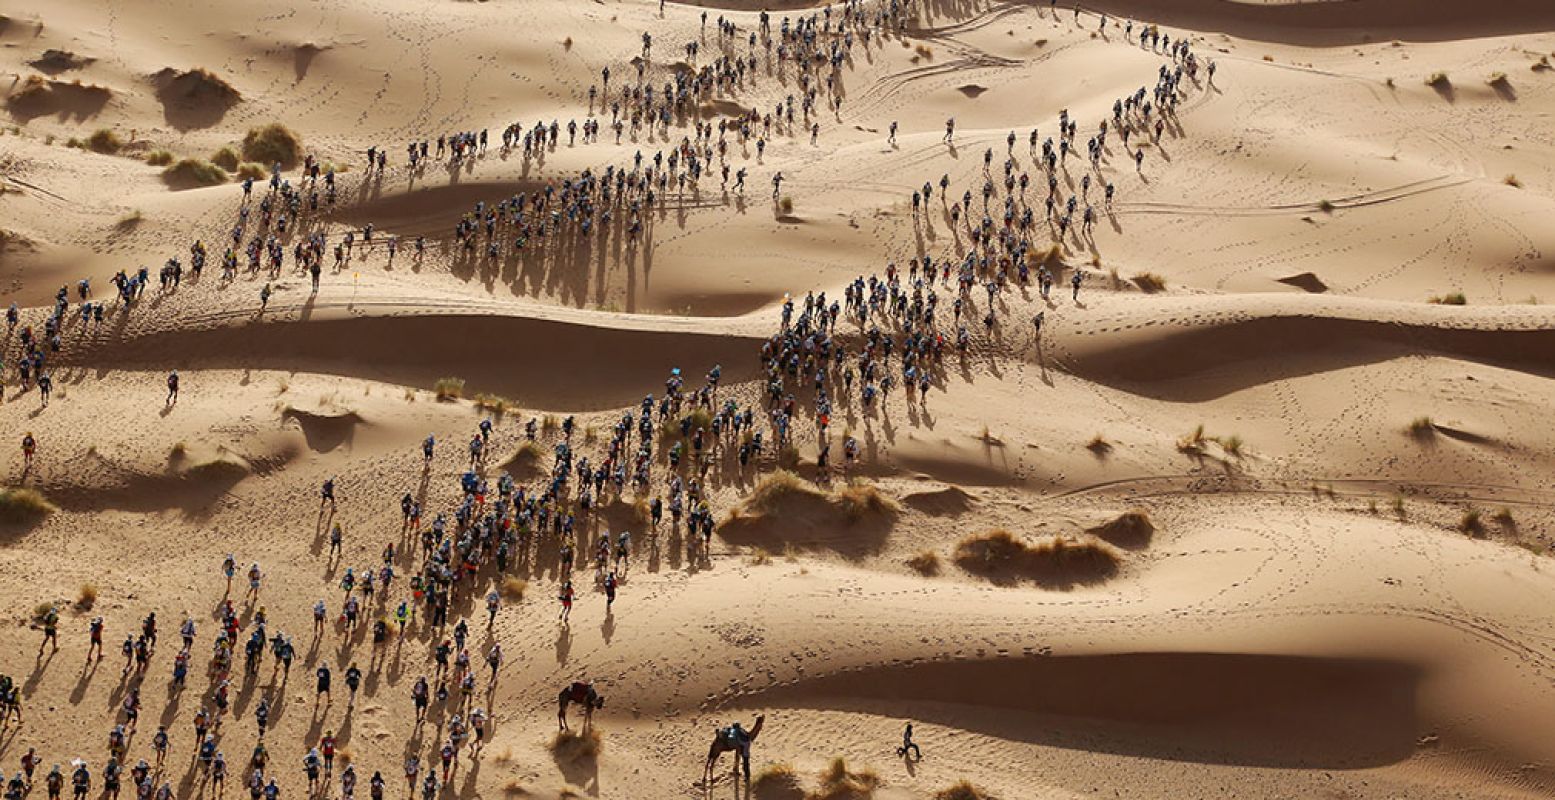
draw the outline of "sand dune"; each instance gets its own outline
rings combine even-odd
[[[152,762],[155,726],[167,724],[172,747],[146,792],[208,798],[191,723],[229,679],[228,716],[213,734],[237,786],[262,741],[281,797],[310,795],[300,764],[331,733],[341,754],[318,796],[337,797],[348,757],[362,797],[376,771],[394,793],[448,797],[926,800],[965,780],[996,798],[1527,798],[1555,793],[1554,582],[1555,229],[1555,6],[1540,0],[1420,3],[1403,0],[1103,0],[1088,4],[775,0],[131,4],[60,0],[0,14],[0,305],[17,307],[0,343],[0,591],[8,600],[0,669],[19,688],[23,719],[0,717],[0,757],[10,770],[33,747],[44,770],[84,759],[100,793],[108,739],[134,687],[143,705],[123,760]],[[590,733],[556,738],[557,692],[585,679],[605,698]],[[749,788],[727,752],[709,773],[703,760],[720,727],[760,716]],[[237,657],[257,633],[257,671],[211,664],[228,600]],[[470,695],[439,665],[437,645],[459,637],[471,668]],[[198,626],[183,687],[170,678],[185,614]],[[154,611],[162,634],[139,672],[134,638]],[[411,688],[425,675],[434,694],[427,720],[415,721]],[[38,649],[50,606],[58,610],[59,650]],[[89,623],[101,616],[107,654],[87,659]],[[455,737],[454,714],[484,727],[481,744]],[[911,721],[922,760],[892,755]],[[290,670],[264,644],[293,640]],[[322,666],[334,670],[330,695],[313,692]],[[299,145],[265,151],[260,131]]]

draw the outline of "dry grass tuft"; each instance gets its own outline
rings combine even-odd
[[[830,492],[826,492],[787,469],[778,469],[765,477],[745,500],[741,507],[742,512],[759,515],[779,513],[787,503],[797,500],[825,503],[840,511],[851,523],[868,516],[889,516],[900,512],[900,503],[882,492],[875,484],[859,479],[853,479],[843,486]]]
[[[264,166],[255,162],[243,162],[238,165],[235,175],[239,179],[251,179],[258,181],[265,179],[267,172]]]
[[[1140,508],[1133,508],[1113,519],[1089,529],[1086,532],[1108,543],[1124,548],[1139,548],[1149,545],[1156,528],[1147,510]]]
[[[279,162],[283,168],[291,168],[301,161],[303,149],[301,137],[280,123],[272,123],[262,127],[252,129],[246,134],[241,146],[243,159],[269,165]]]
[[[57,506],[50,502],[37,490],[25,488],[0,489],[0,523],[21,524],[32,524],[40,521],[58,510]]]
[[[523,600],[527,587],[527,581],[514,576],[508,576],[503,578],[499,590],[502,597],[510,601],[518,602]]]
[[[1086,445],[1086,449],[1088,450],[1099,458],[1103,457],[1111,453],[1114,449],[1112,444],[1101,434],[1096,434]]]
[[[458,399],[463,396],[465,382],[462,378],[444,377],[435,382],[433,389],[437,400],[446,402]]]
[[[1179,439],[1177,446],[1178,452],[1197,454],[1203,451],[1206,440],[1204,427],[1201,423],[1190,433]]]
[[[1118,550],[1108,543],[1090,535],[1082,536],[1061,535],[1048,537],[1033,544],[1028,544],[1005,529],[996,529],[985,533],[970,535],[957,544],[955,562],[969,572],[1000,580],[1027,579],[1046,584],[1065,585],[1097,582],[1116,574],[1122,562],[1122,557]]]
[[[880,783],[878,774],[866,768],[857,772],[850,770],[844,758],[838,757],[833,759],[820,775],[820,785],[816,790],[807,795],[807,800],[866,800],[871,797]]]
[[[1410,436],[1418,440],[1424,440],[1432,438],[1438,432],[1435,424],[1431,417],[1427,416],[1420,416],[1411,421],[1407,427],[1407,431]]]
[[[748,565],[759,566],[769,565],[772,561],[770,552],[766,548],[758,547],[753,549],[747,560]]]
[[[1461,292],[1455,292],[1444,295],[1430,297],[1428,302],[1432,304],[1461,306],[1466,305],[1467,302],[1465,294]]]
[[[487,393],[477,393],[472,400],[476,408],[493,414],[500,417],[511,410],[518,408],[512,401],[498,395]]]
[[[228,180],[227,172],[205,160],[185,158],[168,167],[163,173],[163,180],[174,188],[189,188],[215,186],[224,183]]]
[[[174,155],[170,152],[166,150],[154,150],[146,156],[145,160],[148,165],[165,167],[172,164],[175,159]]]
[[[240,155],[234,148],[227,146],[221,148],[211,156],[210,161],[215,164],[230,172],[235,172],[239,168],[240,162]]]
[[[1167,285],[1165,278],[1155,273],[1146,272],[1134,275],[1132,280],[1139,289],[1148,294],[1156,293],[1164,291]]]
[[[750,785],[751,795],[761,798],[803,798],[803,793],[800,787],[799,777],[791,764],[785,762],[769,763],[756,773]]]
[[[77,598],[74,605],[79,610],[85,611],[93,608],[98,598],[98,588],[93,584],[88,583],[83,585],[79,588]]]
[[[1491,74],[1487,81],[1488,85],[1499,88],[1503,88],[1509,86],[1509,80],[1507,74],[1501,71],[1498,71]]]
[[[927,549],[905,560],[907,566],[922,575],[928,577],[938,576],[941,571],[941,560],[935,551]]]
[[[1520,179],[1514,174],[1507,174],[1503,179],[1503,183],[1511,187],[1521,189],[1524,185]]]
[[[1502,507],[1493,515],[1492,519],[1501,527],[1508,530],[1516,530],[1517,524],[1513,512],[1507,507]]]
[[[794,207],[794,202],[791,196],[785,195],[781,197],[779,204],[779,210],[785,215],[789,215],[793,213]]]
[[[892,498],[882,493],[875,484],[856,478],[832,492],[832,502],[839,507],[850,520],[857,520],[869,514],[880,515],[890,515],[900,511],[900,505]]]
[[[1438,71],[1433,73],[1426,79],[1425,84],[1434,88],[1446,88],[1452,84],[1446,72]]]
[[[1459,531],[1472,536],[1479,537],[1484,535],[1485,529],[1479,510],[1470,508],[1464,512],[1457,526]]]
[[[997,800],[994,796],[964,779],[952,785],[935,793],[934,800]]]
[[[104,128],[93,132],[86,140],[86,147],[95,152],[103,154],[115,154],[124,146],[123,140],[112,130]]]

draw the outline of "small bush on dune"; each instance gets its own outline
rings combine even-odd
[[[1140,507],[1127,511],[1113,519],[1085,531],[1113,545],[1129,548],[1139,548],[1149,544],[1156,529],[1148,512]]]
[[[791,764],[784,763],[769,763],[757,772],[750,785],[751,793],[756,797],[802,796],[799,786],[799,777]]]
[[[25,524],[34,523],[57,511],[57,507],[36,490],[23,488],[0,489],[0,522],[16,524]]]
[[[1086,445],[1086,449],[1098,457],[1104,456],[1110,453],[1114,449],[1111,444],[1102,434],[1096,434]]]
[[[755,513],[771,513],[776,511],[784,500],[794,497],[821,497],[825,494],[813,485],[789,470],[779,469],[765,477],[743,504],[745,510]]]
[[[207,161],[185,158],[168,167],[163,174],[164,180],[172,186],[182,188],[213,186],[225,183],[229,177],[222,169]]]
[[[1225,453],[1234,457],[1239,457],[1242,455],[1243,441],[1239,435],[1233,434],[1228,436],[1218,438],[1217,441]]]
[[[561,731],[554,736],[550,744],[550,750],[558,760],[577,761],[595,759],[603,751],[603,743],[598,730],[591,728],[580,732],[570,731]]]
[[[747,560],[747,563],[753,566],[762,566],[771,564],[771,552],[764,548],[758,547],[752,551]]]
[[[1431,297],[1428,302],[1432,304],[1461,306],[1466,305],[1466,297],[1464,293],[1460,292],[1455,292],[1444,295]]]
[[[780,211],[785,215],[792,214],[794,209],[794,204],[793,199],[789,196],[785,195],[780,199],[779,206]]]
[[[1503,88],[1509,85],[1509,79],[1505,72],[1498,71],[1491,74],[1486,82],[1493,87]]]
[[[170,152],[166,150],[155,150],[148,154],[145,159],[147,164],[151,166],[160,166],[164,167],[173,163],[174,159],[174,155]]]
[[[906,560],[907,566],[920,574],[927,577],[937,576],[941,570],[941,560],[934,550],[924,550]]]
[[[252,179],[257,181],[264,180],[267,174],[266,168],[262,165],[255,162],[243,162],[238,165],[235,175],[238,179]]]
[[[1436,88],[1444,88],[1450,85],[1450,80],[1447,74],[1441,71],[1438,71],[1431,74],[1425,81],[1426,85]]]
[[[1161,276],[1154,273],[1147,272],[1135,275],[1132,280],[1143,292],[1151,294],[1163,291],[1166,287],[1166,280]]]
[[[1022,577],[1046,583],[1066,584],[1081,583],[1107,578],[1116,573],[1122,562],[1121,554],[1112,546],[1092,536],[1078,537],[1066,535],[1052,536],[1029,545],[1006,529],[996,529],[985,533],[968,536],[958,543],[955,556],[956,563],[969,572],[986,576],[1007,578]]]
[[[435,382],[433,389],[436,397],[439,401],[451,401],[463,397],[465,382],[462,378],[444,377]]]
[[[850,520],[857,520],[867,514],[891,514],[900,510],[899,504],[893,499],[881,492],[875,484],[858,479],[852,479],[846,485],[834,491],[832,499],[843,511]]]
[[[75,602],[75,607],[83,611],[91,609],[95,604],[98,598],[98,588],[94,585],[89,583],[83,585],[79,588],[77,598]]]
[[[1514,188],[1523,188],[1524,185],[1520,179],[1514,174],[1507,174],[1503,179],[1504,184]]]
[[[115,154],[124,146],[124,142],[114,131],[104,128],[94,132],[86,139],[86,146],[93,151],[102,154]]]
[[[222,148],[211,156],[210,161],[215,164],[230,172],[235,172],[239,168],[240,160],[239,153],[233,148],[229,146]]]
[[[1485,531],[1480,511],[1476,509],[1469,509],[1461,516],[1458,526],[1459,531],[1472,536],[1479,536],[1483,535]]]
[[[498,395],[487,393],[479,393],[471,400],[478,409],[500,416],[506,413],[515,407],[512,401]]]
[[[301,161],[303,148],[300,137],[282,124],[274,123],[248,131],[242,143],[241,148],[243,159],[269,165],[279,162],[283,168],[291,168]]]
[[[820,775],[820,786],[807,796],[807,800],[864,800],[871,797],[880,782],[879,776],[872,770],[864,769],[857,772],[850,770],[844,758],[838,757],[833,759]]]
[[[1198,453],[1202,451],[1205,440],[1204,425],[1200,424],[1190,433],[1179,439],[1177,444],[1177,448],[1180,452],[1189,453]]]
[[[1516,522],[1512,512],[1508,507],[1503,507],[1497,511],[1492,518],[1496,523],[1504,528],[1511,530],[1516,528]]]
[[[507,576],[501,581],[500,592],[503,598],[515,602],[522,601],[527,589],[527,582],[523,579],[512,576]]]
[[[994,796],[981,789],[965,779],[935,793],[934,800],[995,800]]]
[[[1427,416],[1422,416],[1416,418],[1409,423],[1407,430],[1410,435],[1417,439],[1424,439],[1432,437],[1436,432],[1436,427],[1431,417]]]

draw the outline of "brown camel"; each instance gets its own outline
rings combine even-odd
[[[724,728],[716,729],[714,739],[709,749],[704,771],[704,782],[709,783],[718,758],[725,752],[735,752],[735,773],[737,777],[742,767],[747,782],[751,778],[750,760],[750,746],[762,729],[764,722],[764,715],[758,715],[752,727],[747,730],[741,727],[738,722]]]
[[[581,704],[584,709],[584,729],[586,730],[592,726],[592,715],[595,710],[603,707],[604,699],[596,690],[591,682],[574,682],[561,690],[558,696],[558,720],[560,730],[568,730],[566,711],[570,704]]]

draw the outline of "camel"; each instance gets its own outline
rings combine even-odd
[[[592,727],[592,715],[595,710],[603,707],[604,699],[595,689],[592,683],[579,681],[563,688],[558,696],[558,715],[559,729],[564,731],[569,729],[566,719],[566,712],[569,705],[574,703],[584,705],[584,730]]]
[[[752,727],[747,730],[740,727],[738,722],[724,728],[716,729],[714,739],[709,749],[704,771],[704,782],[710,782],[713,770],[719,757],[725,752],[735,752],[735,773],[737,777],[743,764],[745,781],[750,781],[750,746],[760,733],[764,723],[764,715],[758,715]]]

